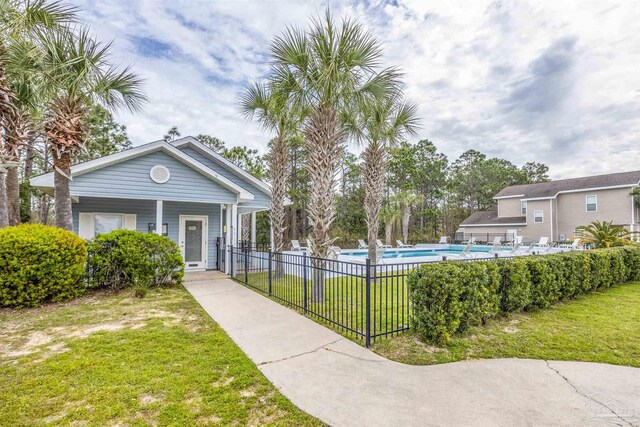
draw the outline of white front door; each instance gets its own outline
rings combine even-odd
[[[185,262],[185,270],[205,270],[207,265],[208,231],[208,216],[184,215],[180,215],[179,237],[180,241],[181,252]]]
[[[517,229],[507,229],[507,241],[512,241],[516,240],[517,235],[518,231]]]

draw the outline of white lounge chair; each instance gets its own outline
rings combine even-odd
[[[339,257],[341,253],[341,248],[337,246],[330,246],[328,249],[327,258],[330,260],[338,260]]]
[[[409,245],[405,244],[400,240],[396,240],[397,246],[399,248],[413,248],[413,245]]]
[[[386,245],[382,243],[380,239],[377,239],[376,242],[377,247],[384,248],[393,248],[393,246],[391,245]]]
[[[451,257],[467,259],[468,258],[473,258],[474,256],[472,252],[471,253],[471,248],[475,245],[472,243],[467,243],[460,254],[456,254],[450,255]]]
[[[439,242],[437,243],[442,244],[447,244],[448,242],[448,237],[446,236],[441,236]]]
[[[502,241],[502,237],[500,236],[495,236],[493,241],[493,245],[501,245]]]
[[[536,243],[532,243],[524,248],[519,248],[519,250],[513,255],[529,255],[533,253],[533,249],[537,248]]]
[[[358,249],[367,249],[368,247],[367,243],[363,240],[362,239],[358,239]]]
[[[492,246],[488,252],[489,254],[494,255],[499,253],[502,246],[500,242],[495,242],[495,239],[494,242]]]
[[[291,250],[296,251],[305,251],[309,248],[301,246],[299,240],[294,240],[296,239],[292,240],[291,241],[290,246],[291,244]]]
[[[466,241],[463,241],[462,244],[472,244],[472,245],[476,243],[476,237],[472,237]]]
[[[516,242],[512,248],[510,250],[502,252],[503,256],[515,256],[519,254],[521,250],[521,243]]]
[[[539,242],[534,244],[537,247],[548,247],[549,245],[549,237],[540,237]]]
[[[559,248],[564,249],[576,250],[580,249],[580,245],[581,239],[579,238],[575,238],[573,242],[570,244],[562,244],[558,245]]]

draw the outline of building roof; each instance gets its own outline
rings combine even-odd
[[[503,198],[518,197],[523,199],[544,198],[553,198],[559,193],[592,189],[596,189],[614,187],[629,187],[638,185],[640,182],[640,171],[633,171],[577,178],[558,180],[533,184],[509,186],[500,191],[494,198]]]
[[[79,176],[112,165],[151,153],[159,151],[163,152],[167,154],[198,172],[227,189],[238,195],[239,201],[249,201],[254,199],[254,195],[248,191],[198,161],[167,142],[161,140],[139,146],[110,155],[71,166],[71,170],[72,176]],[[54,188],[54,176],[53,172],[49,172],[30,179],[31,186],[45,190]],[[236,167],[239,171],[242,169]]]
[[[478,211],[473,213],[460,224],[462,226],[471,226],[494,225],[526,225],[526,216],[504,217],[498,217],[498,214],[496,210],[490,210],[488,211]]]

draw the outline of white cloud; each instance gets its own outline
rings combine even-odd
[[[630,0],[606,6],[596,1],[488,1],[460,2],[411,0],[383,1],[331,1],[333,14],[353,17],[368,27],[384,46],[385,63],[403,68],[409,97],[419,104],[422,121],[421,138],[429,138],[453,160],[464,151],[471,148],[521,164],[530,160],[549,164],[553,178],[638,169],[640,133],[640,38],[636,27],[640,19],[640,6]],[[122,64],[133,64],[134,70],[147,79],[146,90],[151,99],[142,114],[119,113],[118,119],[126,124],[135,145],[159,138],[174,124],[185,134],[209,133],[233,145],[246,145],[263,151],[269,138],[258,126],[241,118],[235,104],[243,83],[261,78],[268,69],[268,43],[288,25],[305,26],[310,16],[323,12],[327,2],[301,1],[115,1],[76,0],[86,21],[102,40],[115,40],[114,57]]]

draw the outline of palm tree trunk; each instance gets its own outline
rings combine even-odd
[[[7,204],[6,189],[6,168],[0,163],[0,228],[3,228],[9,225],[8,218]]]
[[[328,234],[336,215],[334,196],[334,190],[336,186],[336,176],[346,135],[341,126],[337,113],[333,108],[322,106],[312,112],[304,131],[305,139],[308,155],[308,161],[307,165],[310,181],[311,194],[309,204],[309,214],[313,227],[310,237],[313,272],[313,301],[322,301],[324,297],[324,269],[329,247],[333,241]]]
[[[7,168],[6,179],[7,210],[8,221],[10,226],[17,226],[20,222],[20,188],[18,164],[12,161],[12,164]]]
[[[389,245],[391,242],[392,236],[393,222],[389,221],[385,221],[385,244]]]
[[[383,189],[386,166],[384,148],[379,142],[373,141],[368,145],[363,154],[364,160],[364,166],[363,170],[364,176],[364,205],[368,230],[368,257],[374,265],[376,262],[376,240],[378,239],[379,227],[379,216],[382,203]]]
[[[286,140],[283,132],[280,131],[272,147],[272,153],[270,161],[270,169],[272,180],[272,189],[271,222],[273,229],[273,243],[275,255],[275,273],[277,278],[284,277],[284,266],[282,262],[281,254],[284,244],[284,234],[286,230],[285,220],[286,215],[285,204],[286,187],[289,176],[289,146]]]
[[[411,213],[411,208],[408,204],[403,207],[402,220],[402,228],[403,240],[406,244],[408,240],[408,238],[409,222]]]
[[[54,172],[54,193],[56,226],[68,230],[72,231],[72,206],[70,193],[71,159],[69,152],[65,151],[59,153],[53,152]]]

